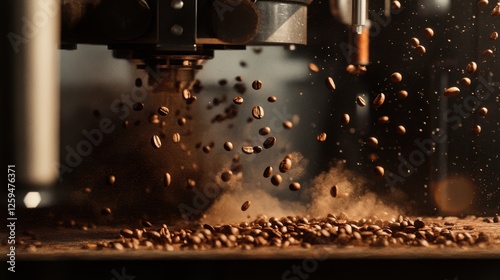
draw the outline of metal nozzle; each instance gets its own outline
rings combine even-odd
[[[352,3],[352,26],[354,30],[357,34],[361,34],[364,26],[366,25],[366,16],[367,6],[366,4],[367,0],[353,0]]]

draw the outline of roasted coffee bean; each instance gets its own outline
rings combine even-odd
[[[377,147],[378,145],[378,139],[374,137],[369,137],[366,142],[366,144],[372,147]]]
[[[238,105],[242,104],[244,101],[243,97],[239,96],[233,98],[233,103],[237,104]]]
[[[221,173],[221,178],[223,182],[227,182],[231,179],[233,174],[231,170],[227,170]]]
[[[400,99],[404,99],[408,97],[408,92],[405,90],[399,90],[397,93],[397,97]]]
[[[167,172],[166,174],[165,172],[164,179],[164,187],[169,187],[171,183],[171,175]]]
[[[399,83],[401,82],[403,77],[402,77],[401,73],[397,72],[395,72],[391,74],[390,79],[392,83]]]
[[[422,55],[426,53],[426,48],[424,46],[420,45],[416,47],[415,50],[417,54]]]
[[[362,107],[366,106],[366,102],[363,97],[359,96],[358,96],[356,100],[357,104]]]
[[[472,129],[472,133],[475,135],[479,135],[481,132],[481,126],[479,125],[474,125]]]
[[[350,118],[349,114],[343,114],[341,118],[341,121],[340,121],[342,125],[346,125],[349,124],[350,120]]]
[[[379,124],[385,124],[389,123],[389,119],[390,120],[388,116],[383,116],[379,117],[377,121],[378,121]]]
[[[322,133],[317,134],[316,139],[317,142],[325,142],[327,138],[327,134],[324,132],[320,132]]]
[[[280,162],[279,167],[279,171],[282,173],[284,173],[290,170],[292,166],[292,162],[290,158],[285,158]]]
[[[394,0],[392,1],[391,2],[391,9],[397,11],[401,9],[401,4],[398,0]]]
[[[140,111],[144,108],[144,104],[140,102],[135,103],[133,105],[133,109],[136,111]]]
[[[165,106],[162,106],[158,108],[158,112],[161,116],[165,116],[169,114],[169,108]]]
[[[251,203],[250,201],[246,201],[242,204],[241,209],[243,211],[244,211],[248,210],[251,204]]]
[[[428,38],[432,38],[434,36],[434,32],[433,29],[429,28],[425,28],[424,31],[424,36]]]
[[[489,1],[487,0],[480,0],[478,1],[477,2],[477,6],[478,8],[482,8],[486,7],[489,3]]]
[[[497,2],[497,3],[493,9],[492,10],[490,14],[492,15],[490,16],[496,16],[500,15],[500,3]]]
[[[186,118],[182,117],[180,118],[179,118],[177,122],[179,126],[182,126],[186,124],[187,120]]]
[[[266,135],[270,134],[271,130],[270,127],[266,127],[268,126],[264,127],[263,127],[259,129],[259,135],[265,136]]]
[[[243,81],[243,77],[241,76],[236,76],[235,79],[237,82],[242,82]]]
[[[482,56],[486,58],[487,57],[489,57],[494,54],[493,50],[489,49],[487,49],[482,52]]]
[[[291,121],[287,120],[282,123],[284,124],[282,124],[285,129],[289,129],[293,128],[293,123]]]
[[[461,85],[462,85],[466,87],[467,87],[471,85],[471,81],[470,78],[466,77],[463,77],[460,81]]]
[[[107,179],[107,181],[108,185],[113,186],[115,184],[116,180],[116,179],[114,175],[110,175]]]
[[[365,74],[367,70],[366,66],[362,65],[357,65],[357,66],[350,64],[346,67],[346,71],[350,74],[351,74],[359,76]]]
[[[192,95],[191,96],[191,91],[188,89],[184,89],[182,92],[182,97],[184,100],[188,100]]]
[[[264,109],[260,106],[254,106],[252,110],[252,114],[255,119],[262,119],[264,116]]]
[[[396,131],[397,133],[402,135],[406,133],[406,128],[404,126],[400,125],[396,127]]]
[[[146,220],[143,220],[141,223],[142,226],[144,227],[148,227],[148,228],[153,226],[151,222]]]
[[[488,109],[485,107],[481,107],[478,111],[478,115],[482,117],[485,117],[488,113]]]
[[[280,174],[276,174],[271,177],[271,183],[276,186],[279,186],[281,184],[282,180],[282,178]]]
[[[254,152],[254,148],[251,146],[245,145],[247,146],[243,146],[242,148],[242,152],[246,154],[253,154]]]
[[[289,186],[289,189],[292,191],[297,191],[301,189],[301,187],[300,183],[296,182],[292,182]]]
[[[110,208],[106,207],[101,209],[101,214],[105,216],[107,216],[111,214],[112,212]]]
[[[472,61],[468,63],[466,67],[466,71],[471,74],[475,73],[477,69],[477,63],[473,61]]]
[[[253,152],[254,154],[258,154],[258,153],[262,152],[263,148],[260,146],[253,146]]]
[[[143,87],[142,86],[142,79],[138,78],[136,78],[135,82],[135,86],[139,88]]]
[[[193,104],[197,99],[197,96],[192,96],[186,100],[186,104],[189,105]]]
[[[268,102],[273,103],[277,101],[277,97],[275,96],[270,96],[267,98]]]
[[[381,166],[376,166],[373,170],[374,174],[378,177],[383,177],[384,175],[384,168]]]
[[[174,133],[172,136],[172,140],[175,144],[176,143],[180,142],[181,137],[179,133]]]
[[[188,178],[186,182],[187,182],[187,187],[190,189],[194,189],[192,188],[196,187],[196,181],[193,179]]]
[[[263,143],[263,147],[266,149],[268,149],[275,145],[276,141],[276,138],[274,137],[268,137]]]
[[[410,40],[411,45],[414,47],[418,47],[420,44],[420,42],[418,38],[414,37],[413,36]]]
[[[383,93],[379,93],[376,97],[372,103],[373,108],[378,109],[385,101],[385,94]]]
[[[232,151],[233,147],[233,144],[230,142],[228,141],[223,144],[225,145],[223,145],[225,150],[228,151]]]
[[[255,90],[260,90],[262,87],[263,86],[262,81],[258,80],[254,80],[252,83],[252,88]]]
[[[207,154],[210,153],[211,149],[212,148],[208,145],[204,145],[206,146],[203,146],[202,151],[203,149],[203,152]]]
[[[267,166],[263,173],[263,177],[266,178],[270,177],[271,176],[273,172],[273,168],[271,166]]]
[[[335,91],[336,87],[336,85],[332,77],[327,77],[325,81],[325,83],[327,87],[330,91]]]
[[[460,89],[459,88],[454,86],[455,87],[450,87],[445,89],[444,94],[447,97],[452,97],[458,95],[460,93]]]
[[[335,185],[331,187],[330,191],[330,195],[335,198],[336,197],[338,196],[339,190],[338,186],[336,185]]]
[[[132,230],[125,228],[121,230],[120,233],[123,237],[128,238],[132,238],[134,233]]]
[[[309,66],[309,70],[316,73],[319,72],[319,68],[316,64],[312,63],[309,63],[308,68]]]
[[[219,85],[222,86],[228,85],[227,84],[227,80],[225,79],[220,79],[218,82]]]
[[[159,117],[158,115],[153,113],[153,114],[150,115],[148,119],[151,124],[159,124],[160,122]]]
[[[491,33],[489,37],[490,40],[493,41],[497,40],[499,36],[498,32],[495,31]]]

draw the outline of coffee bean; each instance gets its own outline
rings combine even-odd
[[[330,195],[335,198],[335,196],[336,198],[339,192],[339,189],[337,185],[335,185],[331,187],[330,191]]]
[[[284,121],[283,123],[283,127],[286,129],[290,129],[293,128],[293,124],[292,122],[287,120],[288,121]]]
[[[221,173],[221,178],[223,182],[227,182],[231,179],[233,174],[231,170],[227,170]]]
[[[391,1],[391,9],[396,11],[400,10],[401,6],[401,4],[398,0],[395,0]]]
[[[424,46],[420,45],[416,47],[415,50],[417,54],[422,55],[426,53],[426,48]]]
[[[263,127],[259,129],[259,135],[264,136],[270,134],[271,130],[270,127],[266,127],[268,126],[264,127]]]
[[[188,89],[184,89],[182,92],[182,97],[184,100],[188,100],[192,95],[191,96],[191,91]]]
[[[326,81],[325,82],[325,83],[327,87],[330,91],[335,91],[336,87],[335,83],[332,77],[327,77]]]
[[[153,114],[150,115],[148,119],[151,124],[159,124],[160,122],[159,117],[158,115],[153,113]]]
[[[301,187],[300,183],[296,182],[292,182],[289,186],[289,189],[292,191],[297,191],[301,189]]]
[[[255,119],[262,119],[264,116],[264,109],[260,106],[254,106],[252,110],[252,114]]]
[[[483,8],[487,6],[489,3],[489,1],[487,0],[479,0],[477,3],[477,7],[479,8]]]
[[[372,147],[377,147],[378,145],[378,139],[374,137],[369,137],[366,142],[367,144],[368,145]]]
[[[233,147],[233,144],[230,142],[228,141],[223,144],[225,145],[223,145],[225,150],[228,151],[232,151]]]
[[[148,228],[153,226],[151,222],[146,220],[143,220],[141,224],[143,227],[148,227]]]
[[[478,115],[482,117],[486,116],[488,113],[488,109],[485,107],[481,107],[478,111]]]
[[[210,153],[211,149],[212,148],[208,145],[204,145],[206,146],[203,146],[202,151],[203,149],[203,152],[207,154]]]
[[[167,172],[166,174],[165,172],[164,179],[164,187],[169,187],[171,183],[171,175]]]
[[[400,99],[404,99],[408,97],[408,92],[405,90],[399,90],[397,93],[397,97]]]
[[[381,106],[382,106],[385,101],[385,94],[383,93],[379,93],[376,97],[372,103],[372,107],[376,109],[377,109]]]
[[[284,173],[290,170],[292,166],[292,162],[290,158],[284,158],[280,163],[279,167],[279,171],[282,173]]]
[[[110,175],[107,179],[107,181],[108,185],[113,186],[115,184],[116,180],[116,179],[114,175]]]
[[[104,216],[107,216],[111,214],[112,212],[110,208],[104,207],[106,208],[102,208],[101,210],[101,214]]]
[[[475,135],[479,135],[481,132],[481,126],[479,125],[474,125],[472,129],[472,133]]]
[[[500,3],[497,2],[497,3],[493,9],[492,10],[490,14],[492,15],[490,16],[496,16],[500,15]]]
[[[241,76],[236,76],[235,79],[237,82],[242,82],[243,81],[243,77]]]
[[[240,96],[236,96],[238,97],[234,97],[233,100],[234,103],[240,105],[238,104],[242,104],[244,101],[244,99]]]
[[[309,65],[308,66],[310,71],[315,72],[319,72],[319,67],[317,65],[313,63],[309,63]]]
[[[144,108],[144,104],[140,102],[136,103],[133,104],[133,109],[136,111],[140,111]]]
[[[227,80],[225,79],[220,79],[218,82],[219,85],[222,86],[228,85],[227,84]]]
[[[279,186],[281,183],[282,182],[282,178],[280,174],[276,174],[271,177],[271,183],[275,186]]]
[[[420,42],[418,38],[414,37],[413,36],[410,40],[411,45],[414,47],[418,47],[420,44]]]
[[[258,154],[258,153],[262,152],[262,147],[260,146],[254,146],[253,148],[253,152],[254,154]]]
[[[389,123],[389,119],[390,120],[388,116],[383,116],[379,117],[377,121],[378,121],[379,124],[385,124]]]
[[[169,108],[165,106],[162,106],[158,108],[158,112],[161,116],[165,116],[169,114]]]
[[[174,133],[172,136],[172,140],[175,144],[176,143],[180,142],[181,138],[179,137],[181,137],[179,133]]]
[[[324,132],[319,133],[316,137],[316,141],[319,142],[325,142],[327,138],[327,134]]]
[[[434,32],[433,29],[429,28],[425,28],[424,31],[424,36],[428,38],[432,38],[434,36]]]
[[[495,31],[491,33],[489,37],[490,40],[493,41],[497,40],[499,36],[498,32]]]
[[[468,63],[466,67],[466,71],[471,74],[475,73],[477,69],[477,63],[473,61],[472,61]]]
[[[134,233],[132,230],[125,228],[121,230],[120,231],[120,235],[121,235],[126,238],[131,238],[133,237],[133,233]]]
[[[260,90],[262,87],[263,86],[262,81],[258,80],[254,80],[252,83],[252,88],[255,90]]]
[[[349,124],[350,120],[350,118],[349,114],[343,114],[341,118],[341,121],[340,121],[342,125],[346,125]]]
[[[398,83],[402,81],[402,76],[399,72],[395,72],[391,74],[390,79],[392,83]]]
[[[248,210],[251,204],[251,203],[250,201],[246,201],[242,204],[241,209],[243,211],[244,211]]]
[[[187,187],[190,189],[194,189],[192,188],[196,187],[196,181],[193,179],[189,179],[191,178],[187,179]]]
[[[482,55],[484,56],[482,57],[486,57],[485,58],[490,56],[493,55],[494,52],[492,51],[494,50],[488,49],[484,51],[483,51]]]
[[[379,177],[383,177],[384,175],[384,168],[380,166],[376,166],[373,170],[374,174]]]
[[[179,126],[182,126],[186,124],[187,120],[186,118],[182,117],[183,118],[179,118],[177,122]]]
[[[268,102],[273,103],[277,101],[277,97],[275,96],[270,96],[267,98]]]
[[[247,146],[243,146],[242,148],[242,152],[246,154],[253,154],[254,152],[254,148],[251,146],[245,145]]]
[[[272,147],[276,142],[276,138],[274,137],[268,137],[263,143],[263,147],[266,149],[268,149]]]
[[[447,97],[452,97],[458,95],[460,93],[460,89],[457,87],[453,86],[453,87],[446,88],[444,92],[444,95]]]
[[[397,133],[402,135],[406,133],[406,128],[404,126],[400,125],[396,127],[396,131]]]
[[[467,87],[471,85],[471,81],[470,78],[466,77],[463,77],[460,82],[463,86]]]
[[[366,106],[366,101],[360,96],[358,96],[356,100],[357,104],[362,107]]]
[[[271,166],[267,166],[263,173],[263,177],[266,178],[270,177],[271,176],[273,172],[273,168]]]
[[[142,79],[138,78],[136,78],[135,82],[135,86],[139,88],[143,87],[142,86]]]
[[[197,100],[197,96],[193,96],[189,97],[186,101],[186,104],[189,105],[190,105],[196,101]]]

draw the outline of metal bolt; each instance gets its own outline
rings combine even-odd
[[[171,27],[171,30],[170,30],[172,34],[178,36],[182,35],[183,31],[183,27],[181,25],[175,24]]]
[[[184,2],[181,0],[172,0],[171,5],[172,8],[176,10],[179,10],[183,8]]]

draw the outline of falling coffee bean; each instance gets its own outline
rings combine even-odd
[[[271,183],[275,186],[279,186],[281,183],[282,182],[282,178],[280,174],[276,174],[271,177]]]
[[[191,96],[191,91],[188,89],[184,89],[182,92],[182,97],[184,100],[188,100],[192,95]]]
[[[161,148],[162,145],[160,137],[158,135],[154,135],[151,140],[153,147],[157,148],[157,149]]]
[[[252,110],[252,114],[255,119],[262,119],[264,116],[264,109],[260,106],[254,106]]]
[[[293,127],[293,123],[290,121],[288,120],[283,122],[283,127],[286,129],[291,129]]]
[[[428,38],[432,38],[434,36],[434,32],[433,29],[429,28],[425,28],[424,31],[424,36]]]
[[[165,106],[162,106],[158,108],[158,112],[161,116],[165,116],[169,114],[169,108]]]
[[[264,136],[265,136],[271,133],[271,131],[270,127],[266,127],[268,126],[264,127],[263,127],[259,129],[259,135]]]
[[[477,69],[477,63],[473,61],[472,61],[468,63],[466,67],[466,71],[471,74],[475,73]]]
[[[264,171],[263,173],[263,177],[266,178],[270,177],[271,176],[273,172],[273,168],[271,166],[267,166]]]
[[[174,133],[172,136],[172,140],[175,144],[176,143],[180,142],[181,137],[179,133]]]
[[[316,141],[319,142],[325,142],[327,138],[327,134],[324,132],[319,133],[316,137]]]
[[[399,90],[397,93],[397,97],[400,99],[404,99],[408,97],[408,92],[405,90]]]
[[[225,145],[223,145],[225,150],[228,151],[232,151],[233,147],[233,144],[230,142],[228,141],[223,144]]]
[[[253,153],[256,154],[260,154],[258,153],[262,152],[263,148],[260,146],[253,146]]]
[[[250,201],[246,201],[242,204],[241,209],[243,211],[244,211],[248,210],[251,204],[251,203]]]
[[[385,100],[385,94],[383,93],[379,93],[376,97],[372,103],[373,108],[377,109],[384,104]]]
[[[414,37],[410,39],[410,42],[413,47],[418,47],[420,44],[420,42],[418,38]]]
[[[368,145],[372,147],[377,147],[379,142],[378,143],[378,139],[374,137],[369,137],[366,142],[367,144]]]
[[[493,53],[493,50],[489,49],[487,49],[483,51],[482,56],[485,57],[485,58],[490,56],[493,55],[494,51]]]
[[[242,152],[246,154],[253,154],[254,152],[254,148],[251,146],[245,145],[247,146],[243,146],[242,148]]]
[[[103,216],[107,216],[111,214],[112,213],[111,209],[106,207],[106,208],[101,209],[101,213]]]
[[[233,98],[233,103],[237,104],[238,105],[242,104],[244,101],[243,97],[239,96]]]
[[[339,192],[338,187],[339,186],[335,185],[331,187],[330,191],[330,195],[335,198],[335,196],[336,198]]]
[[[493,41],[497,40],[499,36],[498,32],[495,31],[491,33],[489,37],[490,40]]]
[[[497,3],[493,9],[492,10],[490,14],[492,16],[499,16],[500,14],[500,3],[497,2]]]
[[[167,172],[166,174],[165,172],[164,179],[164,186],[165,188],[170,186],[171,182],[171,175]]]
[[[397,133],[402,135],[406,133],[406,128],[404,126],[400,125],[396,127],[396,131]]]
[[[379,117],[377,121],[378,121],[378,124],[385,124],[389,123],[389,117],[387,116],[382,116],[380,117]]]
[[[397,11],[401,9],[401,4],[398,0],[395,0],[391,1],[391,9],[395,11]]]
[[[277,101],[277,97],[275,96],[270,96],[267,98],[268,102],[273,103]]]
[[[463,77],[460,81],[461,85],[465,86],[466,87],[470,86],[471,84],[471,79],[467,77]]]
[[[186,118],[182,117],[183,118],[179,118],[177,122],[179,126],[182,126],[186,124],[187,120]]]
[[[210,153],[211,149],[212,148],[208,145],[204,145],[206,146],[203,146],[202,151],[203,149],[203,152],[207,154]]]
[[[144,108],[144,104],[140,102],[135,103],[133,105],[133,109],[136,111],[140,111]]]
[[[474,125],[472,129],[472,133],[475,135],[479,135],[481,132],[481,126],[479,125]]]
[[[349,114],[343,114],[341,118],[341,121],[340,121],[342,125],[346,125],[349,124],[350,120],[350,118]]]
[[[326,81],[325,82],[325,83],[327,87],[330,91],[335,91],[336,87],[336,85],[332,77],[327,77]]]
[[[417,54],[422,55],[426,53],[426,48],[424,46],[420,45],[416,47],[415,50]]]
[[[255,90],[260,90],[262,87],[263,86],[262,81],[258,80],[254,80],[252,83],[252,88]]]
[[[266,149],[268,149],[272,147],[276,142],[276,138],[274,137],[268,137],[263,143],[263,147]]]
[[[477,3],[477,7],[481,9],[482,8],[486,7],[489,3],[489,1],[487,0],[479,0]]]
[[[357,104],[362,107],[366,106],[366,102],[363,97],[359,96],[358,96],[356,100]]]
[[[223,182],[227,182],[232,178],[233,172],[231,170],[227,170],[221,173],[221,178]]]
[[[280,163],[279,167],[279,171],[282,173],[284,173],[290,170],[292,166],[292,162],[290,158],[284,158]]]
[[[292,191],[297,191],[301,189],[301,187],[300,183],[296,182],[292,182],[289,186],[289,189]]]
[[[391,74],[390,79],[392,83],[398,83],[402,81],[402,77],[401,73],[397,72],[393,72],[395,73]]]
[[[187,187],[190,189],[194,189],[192,188],[196,187],[196,181],[192,179],[187,179]]]
[[[383,177],[384,175],[384,168],[380,166],[376,166],[373,170],[374,174],[379,177]]]
[[[317,72],[319,72],[319,68],[316,64],[312,63],[309,63],[308,68],[309,66],[309,70],[316,73]]]
[[[114,185],[116,181],[116,177],[114,175],[110,175],[107,179],[107,181],[108,185],[112,186]]]
[[[460,89],[457,87],[450,87],[445,89],[444,94],[447,97],[452,97],[458,95],[460,93]]]
[[[478,111],[478,115],[481,117],[485,117],[488,113],[488,109],[485,107],[481,107]]]

